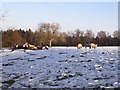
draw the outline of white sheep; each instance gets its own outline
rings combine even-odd
[[[78,44],[77,47],[79,49],[83,47],[82,44]]]
[[[92,48],[96,48],[98,44],[91,43],[90,46]]]
[[[29,44],[29,46],[28,44],[29,48],[34,50],[38,48],[34,45]]]

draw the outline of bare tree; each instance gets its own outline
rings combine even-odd
[[[83,40],[84,32],[79,29],[76,29],[75,32],[75,39],[74,37],[75,41],[75,44],[78,45],[79,43],[83,44]]]
[[[77,37],[83,37],[84,33],[84,32],[78,29],[76,29],[75,32]]]
[[[119,38],[120,36],[119,37],[120,33],[120,30],[116,31],[115,32],[114,30],[113,35],[115,38]]]
[[[1,25],[2,21],[6,18],[4,17],[8,17],[7,16],[8,11],[2,12],[4,11],[0,9],[0,48],[2,48],[2,27],[1,29],[2,25],[2,23]]]
[[[47,33],[47,38],[49,43],[49,47],[52,47],[52,41],[56,39],[55,38],[57,34],[59,29],[60,29],[60,25],[57,23],[43,23],[39,24],[40,26],[39,25],[39,30],[43,31]]]
[[[105,38],[107,35],[105,31],[101,31],[97,33],[98,38]]]
[[[107,45],[108,44],[107,41],[107,32],[105,31],[99,31],[97,34],[99,45]]]
[[[84,34],[85,40],[86,42],[84,43],[90,43],[91,42],[93,37],[94,37],[94,32],[93,34],[92,30],[86,30],[86,33]]]

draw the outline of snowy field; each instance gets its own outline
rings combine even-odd
[[[54,47],[47,50],[26,50],[26,53],[22,50],[16,50],[12,52],[8,49],[4,49],[0,50],[0,57],[2,57],[2,68],[0,68],[0,71],[2,71],[2,88],[115,88],[119,86],[120,84],[118,81],[118,61],[119,63],[118,54],[118,47],[97,47],[96,49],[92,49],[86,48],[78,49],[75,47]]]

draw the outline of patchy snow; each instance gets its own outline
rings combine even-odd
[[[119,86],[120,84],[118,81],[118,61],[119,63],[118,54],[118,47],[98,47],[95,49],[89,49],[81,48],[83,49],[78,49],[75,47],[54,47],[47,50],[26,50],[26,52],[23,51],[25,50],[16,50],[12,52],[8,49],[4,49],[0,50],[0,57],[2,57],[2,70],[1,68],[2,74],[2,84],[3,84],[2,88],[53,88],[110,88],[114,88]]]

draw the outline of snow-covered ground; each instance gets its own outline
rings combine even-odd
[[[16,50],[12,52],[8,49],[4,49],[0,50],[0,57],[2,57],[2,68],[0,68],[0,71],[2,71],[2,88],[53,88],[114,88],[119,86],[120,84],[118,81],[118,61],[119,63],[118,55],[119,55],[118,51],[118,47],[97,47],[96,49],[92,49],[86,48],[78,49],[75,47],[54,47],[47,50],[26,50],[26,52],[23,51],[25,50]]]

